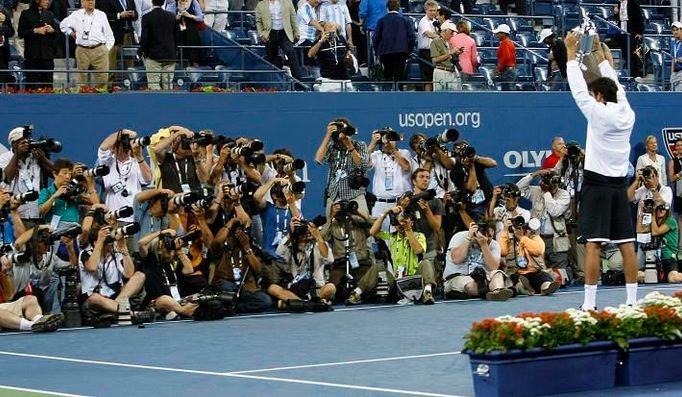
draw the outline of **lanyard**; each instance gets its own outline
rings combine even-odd
[[[276,214],[276,232],[280,232],[281,231],[286,230],[286,226],[289,210],[287,207],[284,211],[283,227],[280,228],[280,209],[276,207],[275,206]]]
[[[180,184],[189,184],[188,179],[188,161],[186,157],[184,160],[184,176],[185,182],[183,182],[182,173],[181,175],[180,168],[178,162],[178,160],[175,154],[173,154],[174,162],[177,171]]]

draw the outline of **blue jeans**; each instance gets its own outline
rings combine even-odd
[[[501,86],[502,91],[516,91],[515,84],[518,78],[518,74],[515,67],[505,69],[501,74],[497,75],[496,81],[500,83],[500,88]]]
[[[259,313],[267,310],[274,306],[273,301],[269,295],[263,291],[250,292],[242,289],[240,296],[236,304],[236,313]],[[235,283],[228,280],[219,280],[215,285],[223,291],[236,293],[240,287]]]

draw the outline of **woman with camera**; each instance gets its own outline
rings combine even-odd
[[[350,78],[346,64],[346,58],[349,50],[346,40],[339,32],[339,26],[332,22],[320,22],[324,29],[323,32],[317,32],[317,38],[308,52],[308,57],[312,58],[316,57],[320,67],[320,74],[322,78],[337,80],[349,80]]]
[[[541,222],[536,218],[532,218],[526,223],[523,216],[519,216],[513,219],[505,219],[504,227],[499,237],[499,241],[501,248],[501,256],[505,258],[506,272],[514,283],[515,291],[519,294],[533,295],[537,293],[544,295],[549,295],[555,292],[560,285],[547,270],[544,262],[545,244],[538,232]]]
[[[678,247],[679,233],[678,225],[673,216],[669,204],[662,200],[655,201],[653,220],[651,224],[651,231],[652,239],[656,239],[660,241],[660,258],[665,278],[669,283],[678,283],[682,282],[682,274],[678,269],[678,257],[679,249]],[[644,271],[638,271],[638,279],[644,282]]]

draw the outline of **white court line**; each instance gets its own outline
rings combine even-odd
[[[235,378],[271,381],[276,382],[322,386],[336,388],[359,390],[382,392],[386,393],[412,395],[428,397],[466,397],[462,396],[396,389],[382,388],[367,386],[303,380],[286,378],[270,377],[252,375],[233,373],[225,373],[177,368],[144,365],[92,360],[78,359],[55,356],[39,355],[4,351],[0,351],[0,355],[58,361],[85,364],[142,369],[169,372]]]
[[[389,357],[372,359],[368,359],[336,362],[313,364],[295,366],[283,367],[278,367],[261,369],[241,371],[227,372],[230,374],[239,374],[263,372],[310,368],[336,366],[369,363],[380,362],[404,360],[413,359],[455,355],[461,354],[460,350],[453,352],[449,352],[428,354],[404,356]]]
[[[0,391],[5,390],[20,391],[24,392],[37,393],[45,394],[53,396],[68,397],[85,397],[87,396],[67,393],[61,393],[57,392],[34,389],[16,387],[3,385],[0,385]]]

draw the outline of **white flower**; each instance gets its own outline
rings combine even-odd
[[[603,311],[610,313],[615,314],[617,318],[622,320],[631,319],[646,319],[647,317],[646,313],[642,309],[638,307],[634,307],[627,305],[621,305],[615,308],[613,307],[606,307]]]
[[[682,301],[678,298],[670,296],[665,295],[659,292],[654,292],[647,294],[644,298],[640,299],[639,304],[644,307],[651,306],[658,306],[676,308],[674,309],[682,308]]]
[[[565,311],[576,325],[584,325],[582,324],[596,325],[599,321],[595,318],[588,312],[571,308]]]

